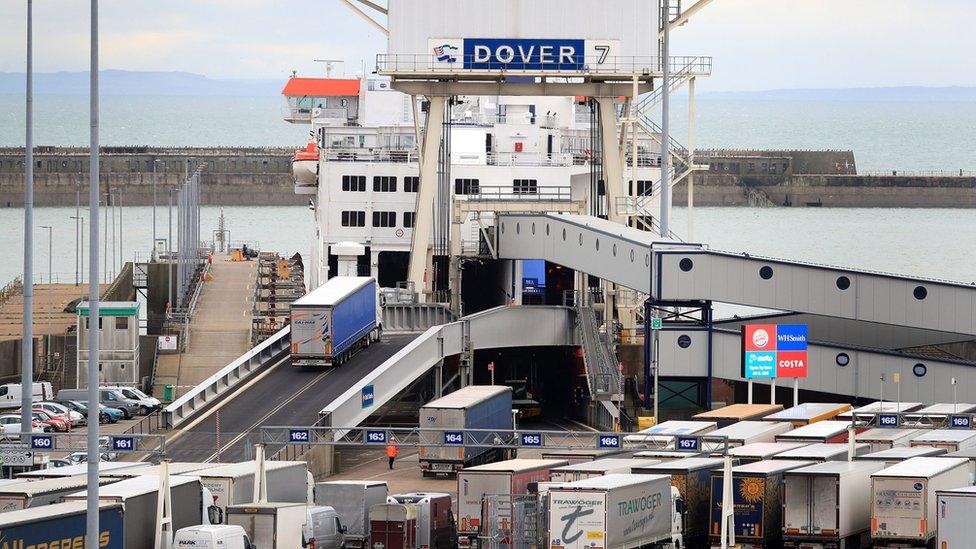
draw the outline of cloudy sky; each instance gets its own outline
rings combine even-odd
[[[673,54],[711,54],[715,61],[714,76],[701,86],[706,91],[819,87],[863,87],[913,85],[942,86],[976,86],[976,64],[972,57],[976,44],[972,23],[976,16],[975,0],[717,0],[685,27],[674,33]],[[285,78],[293,69],[305,74],[320,74],[325,70],[314,58],[346,59],[345,72],[351,76],[386,47],[381,34],[352,14],[339,0],[101,0],[101,68],[192,72],[215,78]],[[35,69],[42,72],[86,70],[88,65],[88,2],[84,0],[35,0]],[[0,5],[0,72],[24,72],[25,1],[3,0]]]

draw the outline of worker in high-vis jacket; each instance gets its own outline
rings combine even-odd
[[[386,446],[386,453],[388,458],[389,464],[389,469],[392,470],[394,466],[394,462],[398,455],[398,447],[392,443]]]

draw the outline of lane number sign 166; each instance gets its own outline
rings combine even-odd
[[[598,438],[598,448],[620,448],[620,435],[600,435]]]

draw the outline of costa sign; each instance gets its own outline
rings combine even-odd
[[[756,324],[758,325],[744,325],[742,331],[742,361],[741,376],[747,379],[797,378],[805,378],[808,374],[808,326],[802,325]]]

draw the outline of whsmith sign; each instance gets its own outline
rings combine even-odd
[[[764,324],[762,325],[743,325],[742,330],[742,377],[748,379],[797,378],[806,378],[808,374],[808,327],[804,325],[780,325]]]
[[[615,61],[620,41],[612,40],[498,38],[465,38],[461,39],[430,39],[430,51],[437,63],[467,70],[575,71],[597,68]]]

